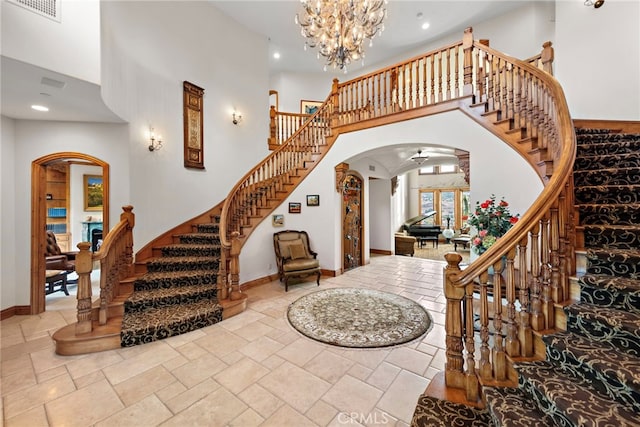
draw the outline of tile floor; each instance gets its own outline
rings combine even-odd
[[[321,287],[365,287],[396,293],[418,301],[429,310],[433,320],[433,328],[420,339],[398,347],[379,349],[346,349],[315,342],[299,334],[286,322],[286,307],[302,295],[318,290],[313,282],[290,286],[288,294],[278,281],[250,289],[248,309],[240,315],[210,327],[146,345],[78,356],[55,356],[51,335],[60,327],[75,320],[75,299],[61,294],[48,303],[47,312],[33,316],[15,316],[1,322],[1,384],[3,423],[7,426],[259,426],[300,426],[381,425],[404,426],[409,425],[417,399],[435,374],[443,369],[445,360],[444,297],[441,289],[443,262],[399,256],[375,256],[369,265],[321,281]]]

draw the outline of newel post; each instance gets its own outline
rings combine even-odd
[[[126,272],[123,277],[127,277],[133,274],[134,267],[133,260],[133,229],[135,225],[135,214],[132,212],[134,207],[130,205],[126,205],[122,207],[123,211],[120,216],[121,221],[127,220],[127,232],[125,252]]]
[[[450,252],[444,255],[448,265],[444,268],[444,292],[446,299],[446,315],[445,320],[446,346],[445,382],[448,387],[452,387],[460,389],[465,389],[466,380],[463,370],[462,303],[466,290],[462,287],[454,287],[454,277],[461,272],[459,265],[462,260],[461,255]]]
[[[554,50],[552,46],[552,41],[548,41],[542,44],[543,49],[541,53],[541,61],[543,65],[543,70],[553,76],[553,70]]]
[[[473,60],[472,56],[473,44],[473,36],[472,27],[469,27],[464,30],[462,45],[464,55],[463,76],[463,95],[471,95],[473,91],[473,83],[472,79],[473,73]]]
[[[332,84],[331,99],[332,108],[331,113],[331,128],[338,126],[339,102],[339,80],[335,77]]]
[[[276,107],[272,105],[270,108],[269,117],[270,115],[270,135],[268,139],[269,148],[271,149],[273,146],[275,150],[275,146],[277,143],[276,137],[277,129],[276,116],[277,114]]]
[[[217,282],[218,296],[219,300],[226,300],[229,296],[228,287],[227,268],[227,264],[229,257],[229,248],[222,246],[221,251],[219,265],[219,270],[217,278]]]
[[[91,313],[92,301],[91,275],[93,262],[93,255],[90,249],[92,244],[88,242],[81,242],[76,245],[80,251],[76,256],[75,262],[76,272],[79,277],[77,288],[77,312],[76,335],[91,332],[92,328],[92,318]]]
[[[239,255],[241,251],[241,244],[238,231],[233,231],[231,234],[230,265],[230,269],[231,288],[230,299],[231,301],[242,299],[243,295],[240,289],[239,282]]]

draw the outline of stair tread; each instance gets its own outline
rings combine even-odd
[[[557,349],[565,353],[570,353],[580,363],[589,365],[594,370],[608,377],[613,378],[625,386],[633,389],[637,392],[640,392],[640,358],[633,356],[621,351],[614,345],[607,342],[597,341],[590,340],[580,335],[564,331],[561,331],[550,335],[543,337],[543,341],[548,345]],[[563,362],[567,359],[563,357]]]
[[[138,280],[146,281],[168,279],[175,279],[185,277],[189,277],[208,276],[213,273],[217,274],[217,269],[213,269],[209,270],[173,271],[149,272],[145,273],[145,274],[137,279]]]
[[[633,312],[626,310],[622,310],[593,304],[585,302],[581,302],[564,306],[565,311],[575,314],[592,321],[597,321],[605,324],[612,328],[625,330],[634,332],[640,335],[640,312]]]
[[[483,391],[487,404],[488,410],[498,425],[503,426],[526,427],[538,425],[549,426],[555,426],[556,424],[550,416],[544,413],[536,406],[534,401],[524,393],[521,389],[504,387],[499,388],[493,387],[483,387]]]
[[[412,427],[448,427],[455,426],[492,427],[495,425],[486,409],[479,409],[466,405],[445,400],[438,399],[427,395],[421,395],[418,400],[413,416],[411,424]]]
[[[618,256],[622,258],[628,258],[631,256],[640,257],[640,249],[623,249],[612,247],[594,247],[592,248],[587,248],[587,257],[596,257],[600,254],[610,254],[614,256]],[[624,261],[624,259],[621,260]]]
[[[524,363],[516,363],[515,366],[519,373],[521,387],[528,391],[527,383],[535,390],[536,395],[541,394],[550,401],[548,409],[555,412],[554,418],[560,417],[569,421],[569,425],[640,426],[637,413],[631,408],[607,397],[592,388],[587,380],[573,375],[547,361],[535,361]],[[585,420],[592,421],[585,425]]]
[[[199,285],[194,285],[170,288],[164,288],[152,289],[136,291],[129,296],[126,302],[135,303],[150,299],[166,297],[174,295],[178,297],[183,296],[195,295],[216,288],[217,284],[197,284]]]
[[[583,285],[599,289],[620,292],[640,292],[640,280],[633,279],[625,277],[607,275],[603,274],[597,274],[587,273],[579,278],[579,282]]]

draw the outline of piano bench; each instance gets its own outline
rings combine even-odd
[[[463,249],[465,249],[468,247],[466,246],[470,244],[470,237],[456,237],[458,238],[453,238],[452,240],[454,244],[454,251],[457,251],[457,247],[459,244],[462,245]]]
[[[417,238],[419,242],[419,247],[423,249],[425,242],[431,241],[432,243],[432,247],[437,248],[439,243],[438,236],[419,236],[421,237],[417,237]]]

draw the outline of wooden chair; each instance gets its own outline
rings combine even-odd
[[[315,275],[317,284],[319,287],[321,272],[317,258],[317,253],[312,251],[310,247],[308,234],[304,231],[288,230],[274,233],[273,238],[276,260],[278,268],[279,280],[285,284],[285,291],[288,291],[288,282],[290,278],[303,278],[311,275]]]
[[[396,232],[394,238],[395,236],[395,255],[408,255],[413,256],[415,251],[415,244],[417,240],[415,237],[407,235],[406,232]]]

